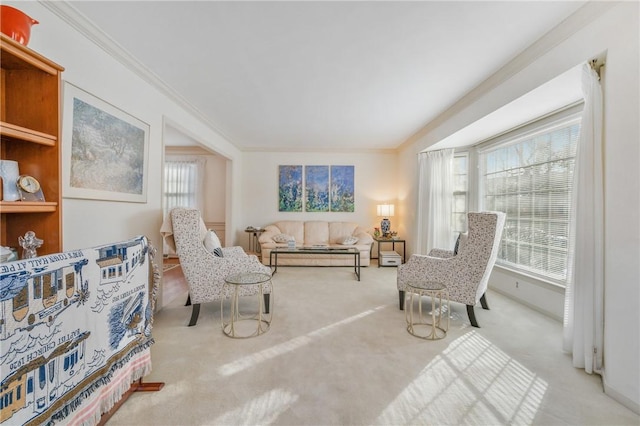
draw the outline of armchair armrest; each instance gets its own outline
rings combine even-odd
[[[223,290],[224,278],[235,273],[258,272],[271,275],[271,269],[261,264],[255,256],[244,255],[244,256],[219,257],[209,252],[203,246],[202,249],[193,254],[194,258],[181,263],[186,277],[189,284],[190,296],[193,304],[201,303],[228,297],[231,294],[224,294]],[[269,285],[264,291],[269,294],[271,290]],[[251,291],[250,287],[246,289],[242,288],[240,292]]]
[[[432,257],[445,258],[449,258],[454,256],[454,252],[452,250],[438,249],[437,248],[431,250],[428,255]]]
[[[455,257],[443,258],[415,254],[410,257],[408,262],[398,266],[397,281],[398,290],[403,291],[407,288],[405,287],[412,282],[429,281],[433,281],[447,284],[450,280],[452,274],[456,259]]]
[[[233,246],[231,247],[224,247],[222,248],[223,256],[226,257],[235,258],[242,257],[246,257],[247,255],[241,246]]]
[[[260,243],[267,243],[274,242],[273,237],[281,233],[280,229],[274,225],[269,225],[265,227],[265,231],[259,236],[258,241]]]

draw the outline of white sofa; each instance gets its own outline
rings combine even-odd
[[[265,231],[260,235],[259,240],[263,265],[269,265],[271,250],[277,247],[287,247],[289,238],[293,238],[297,248],[303,247],[324,246],[339,248],[354,247],[360,249],[360,256],[361,266],[369,266],[371,249],[374,239],[364,228],[355,223],[349,222],[311,221],[280,221],[265,227]],[[349,256],[317,253],[309,254],[299,254],[278,255],[278,265],[315,266],[353,266],[353,258]]]

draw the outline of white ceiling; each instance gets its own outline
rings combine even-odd
[[[295,1],[274,2],[164,1],[72,1],[72,5],[142,63],[204,116],[209,123],[239,148],[245,150],[333,150],[394,149],[585,3],[581,1],[424,1],[402,2],[385,1],[319,2]]]

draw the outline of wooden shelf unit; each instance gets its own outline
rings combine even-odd
[[[0,64],[1,68],[0,105],[0,159],[18,161],[19,173],[31,175],[39,180],[46,202],[0,201],[0,245],[19,248],[18,237],[31,230],[45,242],[38,250],[38,255],[62,252],[61,169],[61,119],[61,74],[64,68],[32,50],[16,42],[4,34],[0,34]]]

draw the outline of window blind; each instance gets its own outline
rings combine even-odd
[[[497,263],[504,266],[542,277],[561,284],[566,282],[569,235],[571,196],[576,150],[580,127],[580,117],[572,116],[537,128],[498,144],[494,144],[479,153],[481,191],[481,205],[484,210],[504,211],[507,216]]]

